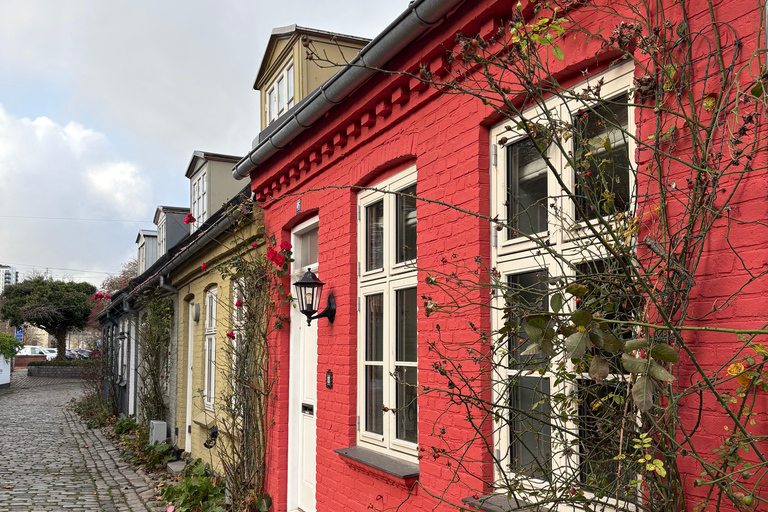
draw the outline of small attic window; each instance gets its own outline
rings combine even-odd
[[[294,106],[294,68],[292,60],[278,75],[273,83],[267,90],[267,122],[271,123],[288,110]]]

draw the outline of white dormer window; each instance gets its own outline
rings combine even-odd
[[[294,67],[292,62],[289,62],[287,66],[280,72],[274,82],[267,90],[267,121],[270,123],[294,106]]]
[[[138,253],[138,260],[139,274],[143,273],[146,269],[146,258],[145,243],[143,243],[139,246]]]
[[[192,179],[191,210],[195,221],[190,226],[191,232],[193,232],[201,226],[207,219],[207,187],[206,172],[203,172]]]
[[[157,228],[158,258],[166,252],[166,233],[165,218],[164,215],[158,224]]]

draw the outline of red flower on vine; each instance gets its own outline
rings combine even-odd
[[[196,220],[192,214],[188,212],[184,219],[184,223],[186,224],[190,224],[191,223],[196,222]]]
[[[267,252],[266,256],[268,260],[273,261],[274,261],[278,253],[277,252],[275,249],[269,249]]]
[[[278,266],[282,266],[285,262],[285,258],[282,254],[278,254],[274,257],[273,262]]]
[[[286,251],[292,249],[292,245],[290,242],[286,241],[282,241],[281,246],[281,250]]]
[[[104,296],[106,299],[111,299],[111,295],[107,294]]]
[[[239,300],[238,299],[235,303],[235,307],[239,308],[242,307],[242,302]]]
[[[202,263],[201,266],[201,270],[205,272],[207,268],[207,267],[206,263]]]
[[[94,294],[94,299],[102,299],[104,298],[104,294],[99,292],[98,292]]]
[[[226,337],[233,340],[235,339],[235,333],[232,331],[230,331],[226,333]]]
[[[257,242],[253,242],[251,245],[251,247],[255,248],[259,245],[258,244]]]

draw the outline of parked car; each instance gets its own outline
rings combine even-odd
[[[91,351],[86,349],[74,349],[74,352],[78,354],[79,355],[81,359],[88,359],[90,356]]]
[[[46,354],[46,360],[49,361],[56,359],[57,355],[57,349],[53,348],[43,348],[43,350]]]
[[[66,359],[71,360],[79,359],[79,357],[74,351],[70,349],[66,349],[65,354]]]
[[[48,357],[48,354],[43,347],[39,346],[34,346],[26,345],[17,351],[16,356],[31,356],[40,355]]]

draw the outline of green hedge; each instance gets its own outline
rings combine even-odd
[[[50,361],[32,361],[26,364],[29,366],[56,366],[75,367],[79,367],[98,366],[101,362],[98,360],[81,360],[63,361],[54,360]]]

